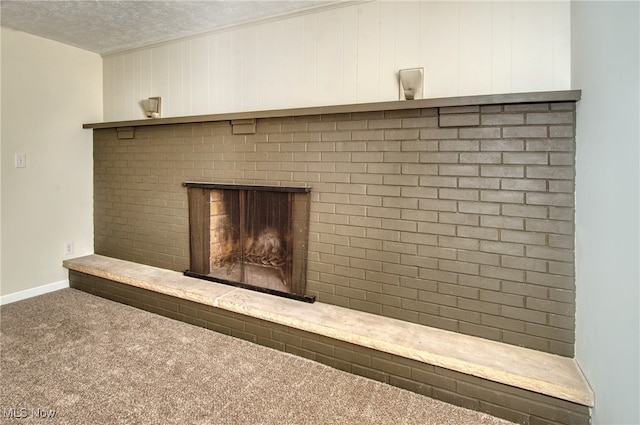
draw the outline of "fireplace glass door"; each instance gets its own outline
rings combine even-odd
[[[190,269],[187,274],[219,282],[305,300],[306,280],[306,267],[308,236],[309,188],[297,188],[197,183],[184,183],[188,187],[190,231]]]

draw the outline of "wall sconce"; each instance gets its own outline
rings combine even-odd
[[[150,97],[150,98],[140,101],[147,117],[150,118],[159,118],[161,110],[161,97]]]
[[[422,99],[423,95],[423,88],[424,72],[423,68],[413,68],[411,69],[404,69],[399,71],[400,100],[406,99],[407,100]]]

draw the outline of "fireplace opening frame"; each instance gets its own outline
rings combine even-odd
[[[315,301],[315,297],[306,295],[306,278],[311,187],[274,186],[196,182],[184,182],[183,186],[188,189],[189,209],[190,269],[183,272],[186,276],[193,277],[311,303]]]

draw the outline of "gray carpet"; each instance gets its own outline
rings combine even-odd
[[[133,308],[72,289],[58,291],[0,307],[0,336],[1,378],[0,391],[1,423],[118,424],[433,424],[485,424],[506,425],[510,422],[447,404],[375,381],[349,374],[312,361]],[[51,411],[56,413],[53,419],[41,419]]]

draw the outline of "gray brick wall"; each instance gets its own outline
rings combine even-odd
[[[574,210],[575,102],[418,109],[260,119],[256,120],[256,134],[233,134],[230,121],[137,127],[134,138],[118,140],[116,129],[94,130],[95,186],[95,253],[179,271],[189,268],[187,197],[183,181],[311,186],[312,194],[308,265],[308,294],[316,296],[319,301],[568,356],[574,355],[575,280],[574,275]]]

